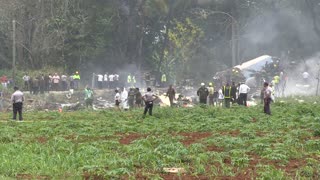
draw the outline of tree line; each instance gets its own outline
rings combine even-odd
[[[300,61],[317,52],[320,44],[320,6],[318,0],[172,0],[31,0],[0,0],[0,38],[2,42],[0,46],[0,63],[2,69],[10,69],[12,65],[12,41],[13,34],[12,21],[16,19],[16,65],[19,70],[26,71],[51,67],[60,68],[69,73],[79,70],[86,71],[108,71],[119,70],[126,65],[134,65],[137,70],[161,72],[177,79],[186,78],[210,78],[216,72],[264,54],[276,56],[284,59]]]

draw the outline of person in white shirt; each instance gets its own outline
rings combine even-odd
[[[110,88],[114,88],[114,77],[116,77],[112,74],[110,74],[109,77],[109,82]]]
[[[11,99],[12,104],[13,102],[13,120],[16,120],[17,112],[19,115],[19,120],[21,121],[23,120],[22,115],[23,101],[24,103],[24,96],[22,92],[20,91],[18,87],[14,87],[14,91],[16,91],[12,94]]]
[[[142,97],[145,102],[145,107],[143,115],[145,117],[147,113],[148,111],[149,113],[149,115],[152,116],[153,105],[155,100],[159,98],[159,97],[154,94],[151,90],[151,88],[147,88],[147,93]]]
[[[305,84],[308,84],[309,80],[309,76],[310,76],[308,72],[307,73],[306,71],[302,73],[303,80]]]
[[[52,78],[53,84],[53,89],[56,91],[60,90],[59,89],[60,76],[59,76],[56,72]]]
[[[249,90],[250,92],[250,87],[246,85],[246,84],[242,82],[239,88],[239,93],[240,103],[238,104],[242,105],[247,106],[247,97]]]
[[[98,88],[101,89],[102,89],[103,84],[103,80],[104,76],[101,74],[99,74],[97,75],[98,79],[97,77],[98,84]]]
[[[107,71],[104,75],[103,79],[104,83],[104,88],[108,88],[108,74]]]
[[[224,97],[223,93],[222,88],[219,88],[218,93],[218,101],[217,106],[219,107],[220,106],[221,107],[223,105]]]

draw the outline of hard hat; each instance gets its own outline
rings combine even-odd
[[[209,86],[213,86],[213,84],[211,83],[209,83]]]
[[[78,74],[78,71],[76,71],[76,74]]]
[[[201,83],[201,86],[205,86],[205,83]]]

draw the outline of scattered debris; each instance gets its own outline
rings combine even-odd
[[[164,171],[170,173],[184,173],[187,171],[183,168],[163,168]]]

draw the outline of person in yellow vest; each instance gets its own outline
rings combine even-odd
[[[280,76],[276,75],[275,77],[274,75],[273,81],[274,89],[276,94],[278,94],[279,90]]]
[[[131,74],[128,74],[127,79],[127,84],[129,88],[131,85],[132,79]]]
[[[161,77],[161,86],[164,87],[165,87],[167,81],[166,74],[163,73]]]
[[[74,87],[76,89],[78,89],[80,85],[79,86],[80,82],[80,76],[78,71],[75,71],[77,72],[73,75]]]
[[[230,108],[231,96],[231,87],[228,82],[224,87],[223,85],[223,89],[222,89],[224,97],[225,102],[225,106],[226,108]]]
[[[209,83],[209,89],[208,87],[209,95],[209,105],[214,105],[214,88],[213,83]]]
[[[135,76],[132,76],[132,86],[135,87],[136,87],[136,80]]]

